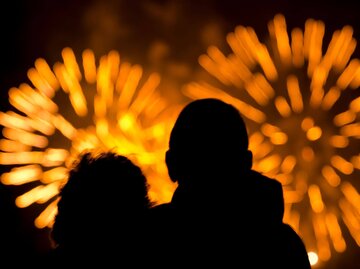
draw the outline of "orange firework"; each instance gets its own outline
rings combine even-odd
[[[185,87],[183,93],[191,98],[217,97],[235,105],[246,118],[250,136],[250,147],[254,154],[254,169],[276,178],[283,183],[286,209],[284,220],[292,225],[302,237],[308,249],[313,250],[311,258],[315,253],[322,262],[330,258],[333,251],[342,252],[346,250],[346,241],[343,234],[345,228],[360,247],[360,208],[359,181],[360,157],[359,153],[360,123],[360,98],[359,94],[360,76],[360,60],[352,57],[356,44],[351,26],[346,26],[334,32],[325,54],[322,50],[325,26],[322,21],[311,19],[306,20],[304,30],[297,28],[288,33],[285,19],[282,14],[278,14],[268,23],[269,37],[265,43],[261,43],[252,27],[237,26],[226,38],[232,52],[226,55],[215,46],[209,47],[207,53],[199,57],[199,64],[214,78],[212,82],[194,82]]]
[[[32,182],[38,182],[37,186],[17,197],[15,202],[18,207],[26,207],[36,203],[47,205],[34,221],[37,228],[51,227],[56,210],[57,196],[60,187],[66,180],[67,171],[72,161],[83,150],[92,148],[113,149],[120,153],[129,157],[141,166],[150,183],[150,196],[157,202],[168,201],[175,187],[167,177],[164,159],[171,119],[177,110],[176,104],[170,105],[157,90],[161,77],[156,73],[150,74],[146,80],[142,78],[143,70],[141,66],[120,61],[120,54],[116,51],[112,51],[100,58],[98,66],[93,51],[88,49],[82,52],[82,66],[78,65],[75,54],[71,48],[63,48],[62,53],[63,63],[57,62],[51,69],[44,59],[40,58],[35,61],[35,67],[28,70],[27,75],[33,86],[26,83],[9,89],[9,102],[16,110],[0,113],[0,123],[3,127],[3,137],[0,141],[0,164],[13,166],[10,171],[1,175],[1,183],[8,185],[22,185]]]

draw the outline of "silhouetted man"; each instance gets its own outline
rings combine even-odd
[[[216,99],[200,99],[189,103],[180,113],[171,132],[168,151],[166,153],[166,162],[170,179],[179,184],[170,203],[159,205],[153,208],[152,212],[155,248],[165,255],[164,263],[170,263],[169,268],[173,266],[196,266],[202,268],[218,265],[222,268],[263,268],[310,268],[305,247],[301,239],[290,226],[283,224],[284,204],[282,186],[279,182],[252,170],[252,154],[248,147],[248,137],[245,124],[238,110],[231,105]]]

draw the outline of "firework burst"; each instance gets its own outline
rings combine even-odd
[[[285,18],[282,14],[278,14],[268,23],[269,37],[263,44],[258,38],[252,27],[237,26],[234,31],[226,36],[231,51],[227,56],[215,46],[209,47],[207,53],[199,57],[199,63],[211,76],[212,82],[192,82],[184,88],[184,94],[191,98],[217,97],[235,105],[242,113],[247,123],[250,137],[250,147],[254,155],[254,169],[276,178],[283,184],[285,200],[285,222],[290,223],[302,237],[308,249],[316,252],[320,260],[325,261],[329,259],[333,251],[342,252],[346,250],[345,228],[360,247],[360,197],[359,193],[360,145],[360,97],[358,88],[360,84],[360,60],[352,57],[356,44],[351,26],[346,26],[334,32],[325,53],[322,52],[325,26],[322,21],[311,19],[306,20],[304,30],[295,28],[288,34]]]
[[[154,201],[163,202],[169,200],[174,188],[168,179],[164,159],[164,152],[167,147],[167,139],[172,115],[176,115],[177,106],[169,104],[157,89],[160,82],[160,74],[152,73],[144,80],[142,67],[125,62],[120,62],[120,54],[116,51],[111,51],[99,59],[98,65],[93,51],[88,49],[82,52],[80,66],[72,49],[68,47],[62,50],[62,62],[56,62],[52,69],[45,60],[40,58],[35,61],[35,66],[27,71],[27,75],[32,84],[24,83],[9,90],[9,102],[14,107],[14,111],[0,112],[0,123],[3,127],[3,137],[0,141],[0,165],[12,166],[11,171],[1,174],[1,182],[6,185],[25,185],[32,182],[38,182],[36,186],[16,198],[16,206],[23,208],[36,203],[45,205],[44,210],[34,219],[37,228],[51,227],[56,213],[59,188],[66,180],[69,166],[79,153],[86,149],[98,148],[103,149],[114,149],[121,154],[126,155],[142,168],[150,183],[150,196]]]

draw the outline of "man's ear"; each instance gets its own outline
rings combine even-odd
[[[169,176],[171,180],[171,181],[175,182],[179,181],[177,180],[178,176],[177,169],[177,165],[174,159],[174,155],[173,153],[170,149],[166,151],[165,160],[167,167]]]

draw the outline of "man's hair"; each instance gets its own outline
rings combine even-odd
[[[244,151],[248,149],[248,136],[245,123],[239,112],[234,106],[217,99],[208,98],[193,101],[186,106],[184,108],[179,115],[172,130],[169,143],[170,149],[178,150],[199,149],[214,152],[223,152],[230,151],[234,149],[238,151]]]

